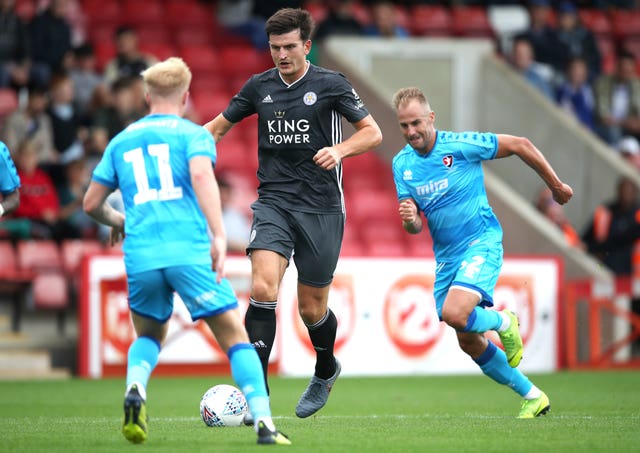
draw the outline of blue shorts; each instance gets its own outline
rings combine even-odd
[[[180,296],[191,315],[193,321],[203,318],[217,315],[238,307],[237,298],[228,280],[224,278],[220,284],[216,283],[216,275],[209,265],[183,265],[159,269],[128,275],[129,306],[131,311],[141,316],[153,319],[161,323],[167,322],[173,311],[173,296],[174,290]]]
[[[503,261],[503,249],[501,243],[479,243],[468,248],[464,256],[458,261],[453,261],[437,263],[434,287],[434,295],[438,316],[442,321],[442,308],[450,288],[455,286],[467,288],[480,294],[479,306],[493,306],[493,294]]]

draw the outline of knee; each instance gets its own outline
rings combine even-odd
[[[445,304],[442,311],[442,318],[445,323],[453,328],[458,331],[462,331],[465,329],[469,315],[469,313],[462,307],[450,304],[449,305]]]
[[[252,281],[251,290],[251,296],[254,300],[264,302],[268,302],[277,300],[278,288],[278,284],[275,282],[269,282],[268,280],[256,278]]]
[[[326,308],[316,303],[306,303],[306,304],[301,301],[299,301],[298,309],[300,317],[306,325],[311,325],[317,323],[324,316],[326,312]]]

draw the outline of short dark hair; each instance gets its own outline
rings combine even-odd
[[[293,31],[299,29],[302,41],[307,41],[311,37],[314,27],[314,21],[311,15],[308,11],[298,8],[282,8],[275,13],[266,21],[265,30],[267,37],[274,35],[282,35]]]

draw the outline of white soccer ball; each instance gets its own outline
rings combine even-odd
[[[219,384],[208,389],[202,397],[200,403],[200,412],[201,418],[206,425],[210,427],[236,427],[242,425],[244,417],[248,410],[246,399],[242,392],[237,388],[231,385],[225,384]]]

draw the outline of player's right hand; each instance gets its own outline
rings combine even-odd
[[[403,222],[412,223],[417,219],[418,213],[417,207],[413,201],[409,199],[405,199],[400,202],[398,210],[400,216]]]
[[[218,284],[225,276],[224,268],[224,264],[226,259],[227,247],[226,237],[214,237],[214,238],[211,244],[212,268],[216,273],[216,280]]]
[[[550,189],[552,190],[553,199],[560,204],[564,204],[568,202],[572,198],[573,194],[573,189],[568,184],[562,183],[560,187]]]

